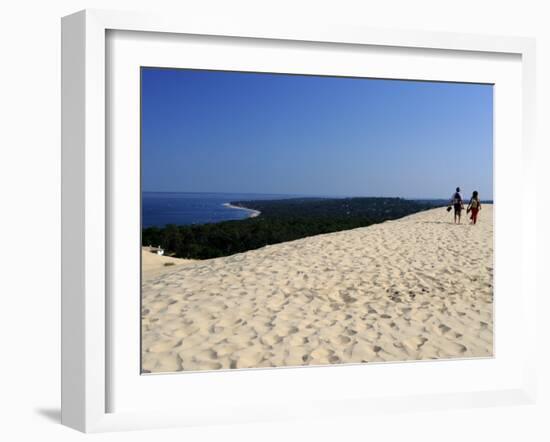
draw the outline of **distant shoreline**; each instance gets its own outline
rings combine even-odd
[[[249,212],[249,218],[253,218],[258,216],[262,213],[261,212],[257,210],[251,209],[244,207],[233,205],[230,203],[224,203],[223,206],[229,208],[238,209],[243,210]]]

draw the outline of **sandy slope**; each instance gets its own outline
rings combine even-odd
[[[168,270],[174,270],[181,265],[187,264],[195,261],[193,260],[183,259],[166,256],[160,256],[155,253],[152,253],[150,247],[142,247],[142,275],[144,279],[148,279],[156,275],[161,274]]]
[[[461,357],[486,357],[492,355],[493,341],[492,299],[493,255],[493,207],[485,204],[476,226],[451,224],[452,216],[442,208],[419,213],[402,219],[373,226],[307,238],[218,259],[192,262],[144,278],[142,319],[143,369],[151,372],[388,361]]]

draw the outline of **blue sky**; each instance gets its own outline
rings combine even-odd
[[[237,192],[348,196],[396,196],[408,198],[448,198],[456,186],[460,186],[466,195],[477,189],[483,199],[492,199],[493,165],[493,87],[487,85],[252,73],[142,68],[142,190],[147,191],[217,192]]]

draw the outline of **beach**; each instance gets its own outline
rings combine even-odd
[[[142,370],[149,373],[226,369],[461,358],[488,357],[493,356],[493,206],[488,204],[481,209],[477,226],[467,225],[465,211],[462,225],[452,224],[452,215],[443,208],[432,209],[396,220],[356,229],[314,236],[225,257],[201,261],[179,260],[168,266],[160,263],[161,257],[149,253],[149,262],[142,275]]]
[[[248,216],[249,218],[253,218],[259,216],[261,212],[257,210],[251,209],[244,207],[233,205],[230,203],[224,203],[223,206],[229,208],[241,210],[248,212]]]

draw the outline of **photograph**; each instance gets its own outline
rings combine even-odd
[[[253,72],[155,67],[141,67],[140,91],[141,207],[141,374],[400,362],[494,357],[493,240],[493,84],[285,73]]]

